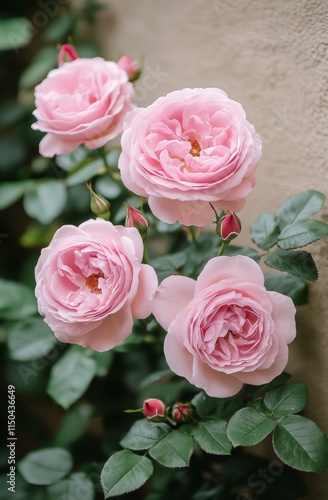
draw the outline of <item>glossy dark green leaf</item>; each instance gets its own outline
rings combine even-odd
[[[151,448],[149,451],[150,456],[162,465],[171,468],[176,468],[187,467],[193,450],[193,439],[187,434],[179,431],[175,431],[170,433]]]
[[[192,432],[193,437],[201,449],[207,453],[218,455],[227,455],[231,453],[232,444],[227,436],[227,421],[220,419],[216,419],[214,420],[206,421],[198,423]]]
[[[143,450],[148,449],[155,445],[159,441],[166,436],[167,433],[171,430],[169,426],[165,424],[158,424],[145,419],[142,419],[135,422],[127,433],[120,442],[120,446],[133,450]]]
[[[292,415],[281,418],[278,423],[273,435],[273,447],[278,457],[286,464],[298,470],[310,472],[323,473],[328,465],[328,442],[326,437],[320,428],[312,421],[304,417],[297,415]]]
[[[264,409],[262,411],[251,407],[247,407],[241,409],[235,413],[228,423],[228,437],[234,446],[251,446],[256,444],[263,440],[275,427],[276,423]]]
[[[308,191],[301,193],[289,198],[284,202],[279,211],[278,218],[279,225],[281,229],[291,224],[305,221],[310,217],[321,210],[325,200],[325,196],[321,192],[313,190],[308,190]]]
[[[304,247],[318,240],[328,237],[328,225],[320,221],[314,220],[308,220],[310,221],[301,222],[287,226],[283,229],[278,239],[278,244],[281,249],[289,250]]]
[[[280,231],[276,217],[274,213],[269,212],[265,212],[260,214],[260,215],[256,220],[251,226],[251,234],[253,242],[260,248],[264,250],[268,250],[276,244]]]
[[[287,384],[281,387],[271,390],[265,394],[263,402],[270,412],[277,418],[293,413],[297,413],[303,410],[307,404],[308,398],[306,386],[307,385],[299,383],[300,384]]]
[[[265,275],[265,286],[268,291],[275,291],[282,294],[290,297],[293,301],[295,305],[302,305],[308,303],[308,285],[301,279],[294,276],[289,275],[285,273],[269,275]]]
[[[108,498],[125,494],[135,490],[142,486],[151,476],[153,472],[153,466],[151,461],[147,457],[138,455],[133,453],[129,450],[124,450],[114,454],[107,460],[101,473],[101,482],[105,497]]]
[[[276,250],[265,255],[264,260],[265,264],[274,269],[285,272],[302,279],[310,281],[315,281],[318,277],[318,272],[314,261],[310,253],[303,251],[298,251]]]

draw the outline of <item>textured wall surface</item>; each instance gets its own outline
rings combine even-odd
[[[263,156],[257,175],[257,183],[241,216],[245,228],[263,211],[275,211],[286,197],[307,189],[318,189],[328,195],[328,6],[325,0],[297,0],[266,2],[259,0],[159,0],[108,0],[109,9],[99,17],[99,39],[107,57],[114,59],[125,53],[137,58],[145,55],[145,71],[142,79],[137,85],[136,98],[138,105],[144,106],[170,91],[185,87],[219,87],[226,91],[230,97],[242,103],[249,119],[255,126],[264,141]],[[294,381],[306,381],[310,392],[310,400],[306,414],[311,417],[328,432],[328,309],[327,305],[328,283],[328,244],[321,242],[311,246],[321,275],[319,282],[310,286],[310,304],[300,308],[298,314],[299,336],[292,346],[288,369],[294,376]],[[328,498],[327,479],[310,476],[311,500]],[[236,243],[251,243],[245,231]],[[321,218],[327,222],[328,206],[327,201]]]

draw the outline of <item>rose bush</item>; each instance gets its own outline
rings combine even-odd
[[[37,119],[32,128],[47,133],[40,143],[40,154],[46,157],[51,157],[57,154],[68,154],[83,143],[88,149],[95,149],[102,146],[122,132],[123,122],[125,115],[132,107],[133,85],[128,81],[129,75],[114,62],[106,61],[101,57],[93,58],[79,58],[63,64],[58,68],[50,71],[46,79],[35,88],[35,101],[36,109],[33,114]]]
[[[295,306],[290,298],[276,292],[268,292],[264,286],[264,276],[259,266],[250,258],[243,256],[234,257],[215,257],[207,263],[196,281],[185,276],[171,276],[164,280],[155,294],[153,304],[153,312],[157,320],[168,333],[165,339],[164,351],[167,362],[173,372],[188,379],[194,385],[204,389],[208,395],[216,397],[227,397],[236,394],[242,387],[243,383],[258,385],[268,383],[282,372],[287,364],[288,356],[287,344],[293,340],[296,334],[295,317]]]
[[[209,202],[217,209],[239,211],[244,206],[246,198],[255,183],[255,170],[261,156],[261,141],[253,126],[246,119],[245,112],[240,104],[228,98],[222,90],[211,88],[204,89],[197,88],[176,91],[158,99],[147,108],[137,108],[127,115],[122,138],[122,152],[119,163],[123,183],[136,194],[149,197],[149,206],[155,216],[167,223],[179,222],[185,225],[203,226],[212,221],[214,215]]]
[[[151,313],[151,300],[157,286],[157,277],[152,267],[141,263],[143,255],[143,245],[141,237],[136,229],[113,225],[101,219],[86,221],[78,227],[70,225],[62,226],[55,234],[49,246],[42,250],[35,270],[36,284],[36,294],[39,311],[58,339],[63,342],[73,343],[99,351],[111,349],[123,341],[132,332],[133,318],[145,318]]]

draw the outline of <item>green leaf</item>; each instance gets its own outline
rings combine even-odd
[[[46,47],[38,51],[31,64],[27,68],[21,75],[19,82],[19,88],[24,89],[30,89],[34,87],[44,79],[47,75],[49,71],[57,66],[58,50],[54,47]]]
[[[25,285],[8,280],[0,279],[0,318],[8,320],[22,319],[37,313],[37,308],[36,299],[33,292]]]
[[[165,424],[157,424],[144,419],[136,421],[128,432],[120,442],[120,445],[124,448],[128,448],[132,450],[143,450],[148,449],[155,445],[158,441],[165,437],[167,433],[171,430],[169,426]]]
[[[96,373],[97,367],[95,360],[88,356],[88,352],[81,347],[73,345],[69,347],[60,360],[56,362],[51,371],[47,389],[47,393],[60,405],[66,409],[77,400],[85,392]]]
[[[273,389],[265,394],[263,402],[269,411],[277,418],[293,413],[297,413],[306,407],[308,400],[306,385],[301,383],[299,384],[288,384],[279,388]]]
[[[48,42],[58,43],[62,41],[65,41],[66,37],[70,34],[73,28],[75,20],[73,16],[62,14],[58,18],[53,21],[47,28],[44,33],[44,39]]]
[[[281,229],[291,224],[306,221],[311,216],[320,211],[325,201],[325,196],[321,192],[313,190],[309,190],[289,198],[284,202],[279,211],[278,218],[278,222]]]
[[[304,417],[297,415],[290,415],[279,420],[278,424],[273,434],[273,446],[276,454],[286,464],[298,470],[310,472],[323,473],[328,465],[328,442],[326,437],[319,427],[312,421]]]
[[[187,261],[188,257],[186,251],[181,251],[176,253],[158,257],[152,260],[152,265],[157,273],[159,281],[161,281],[172,274],[183,266]]]
[[[59,499],[68,500],[94,500],[95,496],[95,491],[94,486],[92,482],[85,473],[81,472],[75,472],[70,477],[50,486],[47,487],[47,500],[61,500]]]
[[[18,470],[26,481],[31,484],[40,485],[50,485],[60,480],[69,473],[72,467],[72,459],[70,453],[66,450],[59,448],[46,448],[27,454],[18,464]]]
[[[85,160],[87,164],[92,159],[87,158],[89,150],[82,145],[80,145],[74,150],[70,153],[66,155],[56,155],[55,161],[57,165],[61,168],[66,171],[70,171],[76,166],[81,164]]]
[[[48,180],[39,184],[35,185],[33,189],[27,192],[24,197],[24,209],[29,216],[36,219],[43,224],[47,224],[51,222],[59,215],[60,215],[64,208],[66,203],[67,195],[65,186],[59,181],[55,180]]]
[[[101,474],[101,484],[106,498],[125,494],[135,490],[142,486],[151,476],[153,472],[153,466],[151,461],[146,457],[135,454],[128,450],[123,450],[112,455],[105,464]]]
[[[13,204],[26,192],[26,190],[34,184],[34,181],[27,181],[23,181],[9,182],[5,182],[1,183],[0,188],[0,210],[4,209]]]
[[[251,226],[251,234],[253,242],[260,248],[264,250],[268,250],[276,244],[280,232],[276,217],[274,213],[269,212],[265,212],[261,214]]]
[[[110,351],[100,352],[92,351],[91,357],[96,361],[96,376],[100,377],[104,377],[107,375],[114,358],[114,353],[112,350],[108,350]]]
[[[221,419],[211,420],[213,421],[200,422],[192,432],[193,437],[201,449],[206,452],[211,454],[222,455],[228,455],[231,451],[232,445],[227,436],[227,422]]]
[[[90,419],[93,413],[93,407],[88,404],[82,403],[75,407],[64,415],[61,426],[56,435],[54,441],[55,445],[62,447],[67,447],[78,440],[85,433],[90,422]]]
[[[94,176],[106,173],[106,169],[102,159],[95,159],[89,158],[87,165],[85,160],[71,170],[66,180],[67,186],[73,186],[88,181],[94,177]]]
[[[275,427],[276,423],[264,410],[260,411],[254,408],[246,407],[236,412],[230,420],[228,424],[228,430],[227,434],[234,446],[251,446],[256,444],[263,440]]]
[[[290,297],[297,306],[305,304],[308,302],[308,287],[306,283],[302,280],[294,276],[283,273],[281,274],[269,275],[265,276],[265,286],[268,291],[275,291],[282,294]]]
[[[18,49],[23,47],[27,45],[32,38],[33,34],[33,26],[29,20],[25,18],[21,17],[16,17],[18,18],[2,19],[0,21],[0,51]]]
[[[171,468],[177,468],[189,466],[189,462],[193,449],[193,439],[188,434],[178,431],[174,431],[169,434],[149,450],[149,455],[162,465]]]
[[[112,200],[118,198],[122,192],[122,190],[121,186],[114,181],[109,175],[101,175],[103,176],[97,178],[95,181],[94,186],[97,192],[109,200]]]
[[[278,239],[278,244],[281,249],[288,250],[299,248],[306,246],[316,241],[328,237],[328,225],[320,221],[314,220],[310,220],[308,221],[302,222],[295,224],[290,225],[285,227],[282,231]]]
[[[40,358],[47,355],[53,348],[57,342],[56,338],[47,324],[39,317],[33,317],[21,321],[13,325],[9,330],[7,342],[11,359],[19,361],[28,361]]]
[[[310,253],[303,251],[298,251],[276,250],[265,255],[264,260],[265,264],[274,269],[285,272],[302,279],[310,281],[315,281],[318,277],[318,272],[314,261]]]
[[[251,247],[244,247],[233,245],[230,244],[224,251],[224,255],[229,256],[242,255],[250,257],[258,263],[261,259],[260,255],[256,250]]]
[[[208,396],[205,392],[200,392],[194,396],[191,402],[195,408],[197,414],[200,418],[204,418],[208,416],[214,416],[218,417],[225,416],[235,413],[243,404],[243,396],[241,392],[240,392],[234,396],[226,398],[215,398]]]
[[[279,376],[275,377],[272,381],[266,384],[263,384],[259,386],[255,386],[247,384],[244,384],[243,389],[248,399],[255,398],[259,398],[265,395],[265,393],[274,388],[279,387],[285,384],[291,377],[291,375],[283,371]]]

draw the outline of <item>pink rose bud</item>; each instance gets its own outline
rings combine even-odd
[[[74,49],[70,44],[63,44],[60,49],[58,56],[58,66],[60,67],[65,61],[66,63],[65,57],[65,55],[68,61],[72,61],[78,58],[79,57],[77,53]]]
[[[127,214],[125,224],[126,227],[135,227],[143,238],[146,236],[148,230],[149,224],[148,218],[139,210],[129,205],[126,206],[127,210]]]
[[[132,82],[136,80],[140,75],[139,66],[137,61],[133,61],[129,56],[125,55],[119,59],[118,63],[117,63],[120,69],[124,70],[127,74],[129,78],[129,81]]]
[[[189,403],[184,403],[178,402],[173,405],[172,410],[172,417],[175,422],[180,423],[186,423],[192,420],[193,420],[193,415],[194,411],[193,406]]]
[[[110,203],[93,189],[91,182],[90,183],[86,183],[86,185],[90,193],[90,207],[92,212],[97,216],[103,218],[103,219],[108,221],[110,216]]]
[[[216,232],[221,238],[225,243],[229,243],[232,240],[238,236],[241,230],[241,223],[239,219],[234,212],[227,212],[224,216],[219,219],[217,226]]]
[[[145,417],[156,422],[156,421],[160,421],[164,419],[165,417],[165,409],[166,409],[165,405],[161,400],[153,398],[149,398],[144,401],[143,406],[143,413]]]

